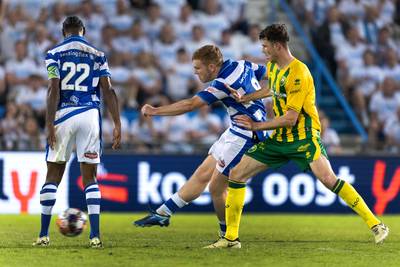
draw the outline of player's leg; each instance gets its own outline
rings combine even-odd
[[[77,126],[76,141],[77,158],[80,163],[81,174],[83,179],[83,183],[85,190],[85,194],[90,225],[90,241],[89,246],[95,248],[102,247],[102,243],[100,240],[100,231],[99,227],[101,194],[98,186],[96,177],[97,171],[97,164],[100,163],[101,145],[100,139],[101,135],[100,129],[99,112],[97,109],[92,109],[75,116],[75,121]]]
[[[100,221],[100,209],[101,195],[98,184],[96,179],[97,169],[97,164],[94,164],[82,162],[80,163],[81,175],[82,175],[85,194],[90,224],[90,239],[96,238],[100,238],[99,219]]]
[[[226,232],[225,211],[225,207],[227,192],[228,181],[228,177],[216,169],[215,169],[210,182],[209,186],[209,190],[212,198],[213,204],[217,217],[219,221],[220,231],[220,236],[223,237]]]
[[[239,235],[239,229],[240,221],[245,199],[246,181],[260,172],[267,169],[267,165],[251,157],[244,155],[239,164],[232,169],[229,176],[228,185],[228,191],[226,200],[225,217],[227,228],[225,238],[221,239],[210,245],[204,248],[241,248],[241,244],[238,237]]]
[[[39,235],[39,237],[33,245],[45,246],[49,245],[49,226],[51,221],[52,211],[56,201],[56,193],[63,176],[66,164],[69,159],[72,152],[74,133],[74,127],[68,120],[56,126],[56,143],[54,148],[52,150],[49,146],[46,153],[47,169],[46,180],[41,189],[40,193],[41,215],[41,229]]]
[[[211,178],[216,165],[216,161],[210,154],[201,164],[196,170],[187,182],[169,199],[162,204],[156,211],[152,212],[147,216],[141,219],[134,222],[136,226],[144,227],[153,226],[169,226],[169,220],[171,215],[188,204],[192,201],[199,197],[205,189]]]
[[[228,187],[228,192],[226,202],[226,215],[227,231],[225,237],[230,240],[237,240],[239,233],[239,227],[242,210],[244,205],[246,185],[247,180],[259,173],[267,169],[267,165],[251,157],[245,155],[237,166],[232,169],[229,176]]]
[[[370,210],[363,199],[351,184],[343,180],[337,178],[333,171],[329,161],[326,157],[326,152],[319,139],[313,137],[313,146],[310,146],[310,151],[312,152],[314,160],[310,163],[310,167],[314,174],[324,185],[342,198],[348,205],[351,208],[364,220],[369,228],[374,232],[376,243],[381,243],[388,236],[388,228],[382,224]]]

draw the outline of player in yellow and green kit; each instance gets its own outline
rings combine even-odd
[[[272,24],[264,29],[260,34],[263,50],[269,61],[267,65],[267,75],[269,87],[244,96],[239,95],[236,90],[230,90],[238,101],[245,102],[269,96],[273,98],[274,119],[267,122],[254,122],[249,117],[242,115],[236,117],[235,122],[242,127],[252,130],[274,130],[273,135],[265,141],[261,142],[249,149],[238,165],[231,170],[229,177],[229,186],[226,201],[226,220],[227,230],[225,236],[206,248],[240,248],[241,244],[238,237],[240,220],[244,202],[246,181],[258,173],[269,168],[278,168],[293,160],[303,171],[311,169],[314,174],[324,185],[342,198],[365,222],[372,231],[375,237],[375,243],[382,243],[390,231],[370,210],[362,198],[351,184],[337,178],[332,169],[325,150],[320,139],[320,123],[315,102],[315,90],[312,76],[307,66],[292,55],[288,47],[289,37],[285,25],[281,24]]]

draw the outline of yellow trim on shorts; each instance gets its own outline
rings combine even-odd
[[[320,157],[321,153],[321,148],[318,142],[316,137],[312,137],[312,141],[316,148],[315,155],[314,153],[313,161],[318,159]]]

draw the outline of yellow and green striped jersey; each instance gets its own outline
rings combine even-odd
[[[280,142],[291,142],[315,136],[319,136],[320,130],[320,123],[315,101],[315,89],[312,76],[307,66],[296,58],[289,65],[282,69],[279,69],[276,63],[272,62],[267,63],[268,84],[273,93],[273,108],[275,117],[283,116],[289,108],[299,113],[298,119],[296,125],[292,127],[276,128],[272,134],[272,138]]]

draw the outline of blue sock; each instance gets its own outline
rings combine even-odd
[[[100,203],[101,201],[101,194],[97,183],[95,183],[87,186],[85,189],[86,200],[89,217],[90,225],[90,239],[94,238],[95,237],[100,237],[99,228]]]
[[[55,204],[56,200],[57,185],[53,183],[45,183],[42,187],[42,188],[40,192],[40,203],[42,207],[41,218],[41,228],[40,232],[39,237],[48,236],[49,227],[51,219],[51,215],[52,209]]]

